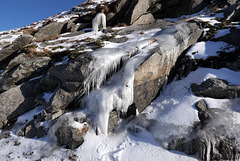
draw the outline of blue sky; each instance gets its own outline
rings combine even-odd
[[[54,15],[63,11],[65,11],[85,1],[86,0],[1,0],[0,5],[0,31],[3,31],[16,28],[23,27],[32,23]]]

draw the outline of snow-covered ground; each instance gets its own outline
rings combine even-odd
[[[160,96],[147,107],[138,117],[140,121],[121,120],[115,131],[107,136],[103,134],[96,135],[94,130],[92,129],[86,134],[84,143],[78,148],[74,150],[70,150],[60,146],[53,139],[50,134],[44,138],[39,139],[37,138],[30,139],[23,137],[17,136],[14,130],[9,133],[9,137],[0,139],[0,156],[1,160],[11,161],[16,160],[57,160],[67,160],[94,161],[98,160],[105,161],[111,160],[122,161],[133,160],[144,161],[146,160],[157,161],[161,160],[166,161],[189,161],[198,159],[178,151],[171,151],[167,150],[166,143],[177,135],[185,135],[190,127],[192,127],[194,122],[199,120],[194,104],[202,98],[196,96],[191,92],[190,85],[193,83],[199,84],[203,81],[209,78],[218,78],[227,80],[231,84],[240,84],[240,72],[235,72],[225,68],[219,69],[200,68],[192,72],[187,77],[178,81],[174,81],[166,86],[161,92]],[[193,59],[205,59],[210,56],[218,56],[217,52],[221,50],[229,49],[229,44],[222,42],[209,42],[201,42],[197,43],[188,51],[187,55]],[[235,117],[236,124],[240,119],[239,111],[236,107],[240,103],[240,99],[219,99],[205,98],[206,101],[210,108],[223,108],[232,111]],[[73,37],[61,37],[53,41],[66,40],[62,45],[66,47],[73,45],[71,41],[82,40],[88,38],[97,39],[104,33],[89,32],[84,34]],[[148,38],[153,36],[158,31],[155,29],[143,33],[137,32],[126,36],[129,38],[128,42],[134,42]],[[217,14],[213,17],[204,14],[204,11],[200,13],[188,16],[210,22],[213,25],[220,22],[215,17],[221,18],[223,14]],[[25,114],[18,119],[19,126],[29,120],[28,118],[42,111],[44,107],[39,107]],[[0,43],[11,43],[17,36],[9,32],[9,34],[0,36]],[[143,125],[150,120],[154,121],[154,125],[150,131],[146,130]],[[106,42],[104,48],[115,48],[124,44],[118,44]],[[218,31],[215,38],[229,33],[228,29]],[[45,93],[44,98],[47,101],[53,93]],[[60,21],[64,18],[61,18],[53,21]],[[173,21],[179,21],[179,19],[170,19]],[[37,23],[36,26],[41,26],[41,23]],[[137,133],[132,132],[134,129],[138,131]],[[67,14],[64,11],[62,15]],[[53,47],[49,45],[48,48]]]

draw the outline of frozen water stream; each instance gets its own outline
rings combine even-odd
[[[177,59],[178,55],[182,48],[186,48],[188,43],[189,27],[185,24],[179,24],[174,26],[167,29],[153,37],[139,42],[135,44],[133,43],[127,45],[124,45],[117,49],[105,49],[98,51],[92,53],[95,59],[89,66],[93,71],[91,75],[86,79],[85,83],[85,87],[89,94],[88,96],[87,96],[81,100],[81,107],[84,107],[91,111],[95,116],[94,122],[99,131],[106,135],[107,135],[107,131],[109,114],[114,108],[118,111],[126,112],[128,108],[133,102],[133,89],[134,73],[137,67],[141,64],[153,53],[153,49],[157,49],[161,50],[162,56],[162,64],[167,63],[167,69],[166,73],[170,73],[170,62],[174,63]],[[101,87],[109,73],[116,70],[120,63],[123,59],[125,60],[122,69],[108,81],[105,85]],[[129,59],[126,57],[130,57],[135,54],[136,53],[136,55]],[[91,92],[89,93],[90,89],[96,89]]]

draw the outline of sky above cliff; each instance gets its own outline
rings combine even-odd
[[[9,0],[3,1],[1,1],[0,6],[0,31],[3,31],[21,27],[23,27],[32,23],[54,15],[63,11],[65,11],[85,1],[86,0]]]

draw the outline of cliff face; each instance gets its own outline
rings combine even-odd
[[[187,135],[182,136],[179,131],[170,141],[167,134],[157,133],[155,129],[163,130],[162,126],[169,126],[166,130],[175,131],[168,122],[164,122],[156,116],[169,117],[175,117],[174,108],[169,112],[169,116],[164,116],[164,103],[153,101],[158,97],[171,102],[171,98],[164,93],[164,89],[173,81],[169,88],[177,89],[186,86],[171,97],[174,99],[178,92],[180,96],[184,89],[190,90],[190,82],[186,85],[177,84],[177,80],[184,79],[189,73],[202,67],[215,69],[226,68],[237,72],[240,68],[239,61],[239,3],[235,1],[215,1],[187,0],[183,1],[175,0],[167,1],[137,0],[133,1],[119,0],[114,2],[88,1],[65,12],[60,13],[54,16],[22,28],[0,33],[0,67],[1,71],[0,84],[0,126],[3,138],[9,130],[15,135],[31,138],[45,138],[52,136],[60,144],[72,149],[78,148],[84,141],[85,136],[95,133],[108,135],[118,127],[124,125],[123,120],[127,120],[127,129],[136,135],[144,129],[153,135],[155,141],[165,144],[167,138],[168,148],[182,151],[188,154],[197,156],[204,160],[217,159],[234,159],[238,157],[239,147],[237,147],[238,137],[232,134],[222,136],[215,134],[228,130],[227,125],[229,121],[224,121],[223,127],[205,137],[206,132],[200,130],[209,124],[211,130],[216,125],[209,120],[219,119],[218,112],[210,110],[199,111],[200,122],[197,124],[198,119],[197,112],[182,114],[180,117],[193,118],[187,126],[192,129]],[[104,6],[106,12],[108,28],[104,33],[100,31],[95,33],[89,29],[91,25],[92,13],[98,10],[98,2]],[[218,89],[217,94],[226,96],[230,103],[233,96],[239,97],[238,86],[224,86],[224,90],[216,88],[220,84],[216,84],[213,88],[205,91]],[[162,111],[155,107],[155,114],[149,114],[153,119],[148,119],[137,114],[151,109],[151,104],[161,104]],[[197,93],[189,102],[196,102],[200,96],[216,98],[213,91],[210,96]],[[224,144],[223,148],[235,150],[228,153],[223,152],[219,144]],[[223,119],[229,115],[221,111]],[[212,136],[218,139],[211,143]],[[192,104],[186,105],[193,110]],[[188,149],[180,148],[180,144]],[[194,83],[191,87],[198,86]],[[176,110],[182,106],[178,105]],[[175,88],[172,84],[176,84]],[[203,87],[199,87],[200,91]]]

